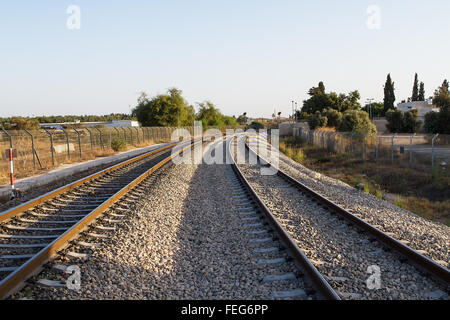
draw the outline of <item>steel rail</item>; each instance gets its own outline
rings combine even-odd
[[[152,155],[168,149],[173,148],[175,144],[170,144],[170,145],[159,148],[145,153],[127,160],[95,173],[49,192],[3,212],[0,215],[0,222],[4,222],[35,206],[47,201],[79,186],[86,182],[97,178],[105,174],[118,169],[134,162],[145,158]]]
[[[158,169],[167,163],[177,155],[185,150],[190,148],[201,141],[194,142],[185,147],[180,147],[178,150],[174,151],[167,157],[142,174],[110,197],[74,225],[68,229],[62,234],[19,267],[0,282],[0,299],[4,299],[21,287],[24,281],[35,274],[40,271],[41,266],[52,259],[55,254],[66,247],[70,241],[74,239],[101,215],[105,211],[129,191]],[[153,151],[126,161],[123,163],[130,163],[148,156],[174,147],[174,145],[170,145]],[[125,164],[120,164],[101,171],[103,173],[108,172]],[[77,182],[70,184],[71,188],[64,190],[66,191],[71,189],[76,185],[80,185],[79,180]],[[60,195],[64,187],[54,192]],[[30,207],[30,203],[27,203],[23,206]],[[88,177],[98,176],[98,173]],[[51,198],[47,193],[46,199]],[[91,179],[83,178],[86,181]],[[20,212],[19,208],[14,208]],[[42,202],[41,200],[34,205]]]
[[[247,149],[254,153],[257,158],[269,165],[273,167],[277,170],[277,175],[291,183],[305,193],[349,221],[368,233],[384,244],[393,249],[407,259],[414,265],[427,271],[431,276],[450,287],[450,270],[444,267],[433,260],[425,256],[408,246],[361,219],[332,201],[321,195],[305,185],[285,172],[276,167],[267,160],[262,157],[246,143],[245,145]]]
[[[340,296],[333,289],[318,270],[310,261],[296,243],[290,236],[288,233],[278,221],[267,206],[266,206],[240,170],[236,162],[231,149],[231,144],[235,137],[233,137],[227,141],[228,145],[227,149],[232,163],[231,164],[233,170],[239,179],[243,184],[250,195],[266,217],[272,227],[276,232],[283,243],[288,249],[297,263],[302,267],[311,280],[315,288],[322,297],[328,300],[341,300]]]

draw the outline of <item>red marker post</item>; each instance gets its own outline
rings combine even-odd
[[[10,167],[10,180],[11,186],[12,200],[15,196],[15,192],[14,179],[14,165],[13,160],[16,156],[17,158],[17,153],[15,149],[9,148],[11,149],[7,149],[6,152],[7,157],[9,157]]]

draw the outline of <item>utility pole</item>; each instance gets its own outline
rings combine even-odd
[[[370,119],[373,119],[372,112],[372,102],[376,99],[372,98],[368,98],[366,102],[369,108],[369,115]]]

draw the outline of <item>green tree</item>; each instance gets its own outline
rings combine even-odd
[[[384,111],[384,103],[382,102],[374,102],[363,107],[362,110],[370,114],[371,111],[372,117],[383,117],[385,116]]]
[[[326,109],[329,108],[336,110],[340,112],[344,112],[347,110],[356,110],[361,108],[361,105],[359,103],[360,95],[357,90],[350,92],[348,95],[344,94],[338,94],[334,92],[326,93],[324,83],[320,82],[318,87],[313,87],[307,92],[311,97],[303,102],[303,106],[301,110],[302,114],[304,112],[312,116],[317,111],[321,112]]]
[[[425,91],[424,84],[422,81],[420,84],[419,90],[418,101],[425,101]]]
[[[416,109],[412,109],[404,114],[403,132],[408,133],[415,133],[419,131],[421,127],[422,123],[419,119],[418,121],[419,113],[420,112]]]
[[[391,109],[386,112],[386,119],[388,123],[387,126],[388,130],[392,133],[400,133],[403,131],[404,123],[404,113],[399,109]]]
[[[332,127],[339,128],[341,124],[342,120],[342,113],[336,110],[329,108],[322,112],[322,116],[325,116],[327,119],[327,126]]]
[[[220,126],[224,125],[223,116],[220,112],[220,110],[216,107],[215,107],[213,103],[209,101],[206,101],[201,103],[197,103],[199,109],[196,115],[197,120],[205,120],[207,125],[210,126]]]
[[[386,82],[384,88],[384,113],[385,115],[388,110],[396,108],[394,107],[394,103],[396,99],[395,96],[395,89],[394,85],[395,85],[391,78],[390,74],[388,74]]]
[[[435,134],[440,132],[439,113],[439,112],[432,111],[426,114],[425,113],[424,126],[424,131],[427,133],[431,133]]]
[[[412,95],[411,100],[412,101],[418,101],[419,99],[419,86],[418,79],[418,75],[416,72],[414,82]]]
[[[315,130],[317,128],[324,127],[326,126],[328,121],[327,117],[322,115],[319,111],[316,111],[314,114],[309,116],[307,120],[308,123],[311,130]]]
[[[349,132],[355,132],[363,134],[367,134],[371,135],[377,133],[376,127],[371,121],[367,112],[360,110],[347,110],[343,115],[341,125],[338,131]]]
[[[137,106],[133,109],[132,113],[143,126],[177,126],[179,121],[180,126],[192,126],[195,118],[194,108],[188,104],[186,100],[182,96],[182,91],[175,88],[172,88],[168,90],[167,94],[160,94],[150,100],[144,91],[139,97]]]

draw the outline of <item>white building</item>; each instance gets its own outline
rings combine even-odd
[[[403,111],[403,112],[407,112],[411,110],[416,109],[419,111],[419,118],[423,123],[426,114],[432,111],[439,112],[439,108],[432,104],[432,100],[431,99],[427,101],[413,101],[409,102],[401,103],[397,105],[397,108]]]

